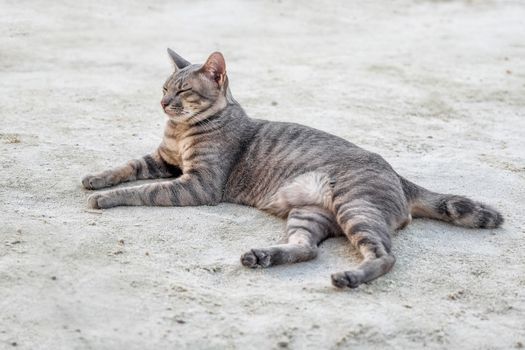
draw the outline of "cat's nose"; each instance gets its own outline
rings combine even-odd
[[[163,108],[164,108],[170,104],[171,102],[171,98],[162,98],[160,103],[162,107]]]

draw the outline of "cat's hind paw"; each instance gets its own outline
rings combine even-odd
[[[264,267],[262,268],[268,267],[272,265],[271,258],[271,254],[260,249],[253,249],[246,253],[241,256],[241,263],[245,266],[251,268]]]
[[[332,285],[338,288],[343,288],[347,287],[352,288],[357,288],[361,283],[361,274],[357,271],[348,271],[344,272],[336,273],[331,275]]]

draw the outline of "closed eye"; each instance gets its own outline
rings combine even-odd
[[[193,88],[189,88],[181,90],[180,90],[176,92],[175,96],[177,96],[184,92],[189,91],[193,90],[191,89]]]
[[[165,85],[163,88],[163,93],[166,94],[167,92],[167,88]]]

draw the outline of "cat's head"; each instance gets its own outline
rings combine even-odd
[[[172,122],[194,124],[206,119],[226,107],[227,103],[227,96],[228,83],[225,62],[223,56],[220,52],[215,52],[210,55],[205,63],[201,65],[192,64],[170,49],[168,49],[168,53],[172,60],[174,67],[174,71],[164,84],[163,89],[163,97],[161,101],[161,106]]]

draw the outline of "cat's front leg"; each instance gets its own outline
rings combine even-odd
[[[185,174],[174,181],[168,181],[145,185],[114,190],[93,194],[88,199],[88,207],[96,209],[103,209],[118,206],[185,206],[208,205],[214,205],[219,203],[221,199],[221,192],[215,184],[203,182],[200,177]]]
[[[168,164],[164,161],[156,151],[153,154],[147,155],[139,159],[132,160],[124,165],[96,174],[92,174],[85,176],[82,180],[82,185],[87,189],[94,190],[114,186],[120,183],[144,179],[148,179],[174,177],[180,176],[182,173],[179,167]]]

